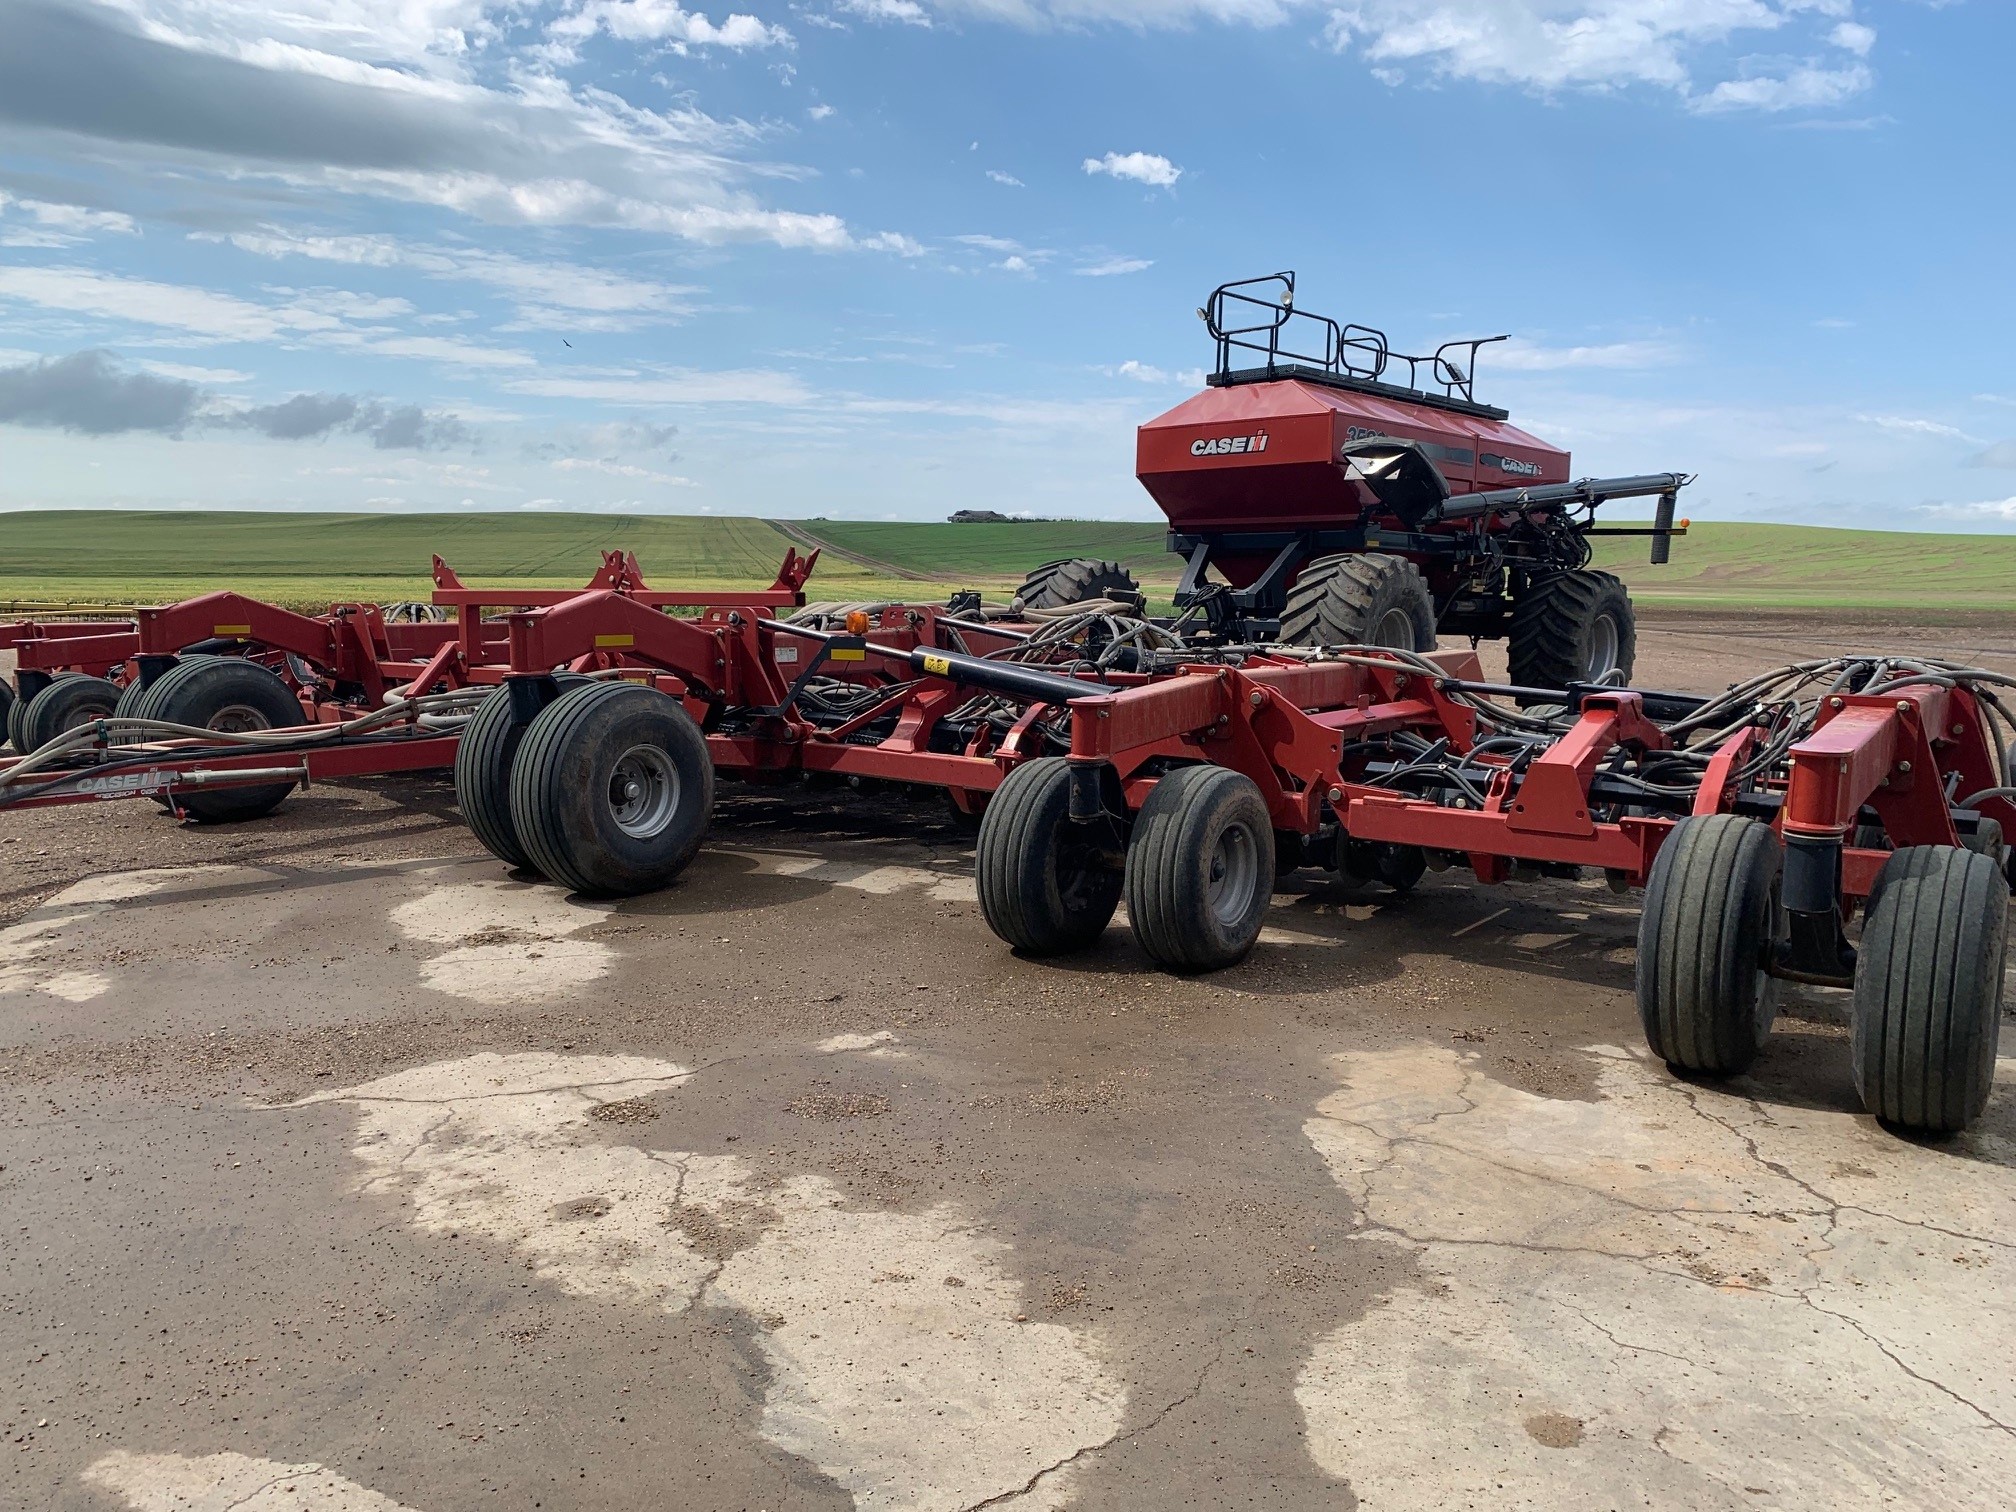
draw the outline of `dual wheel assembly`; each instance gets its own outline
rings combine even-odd
[[[1854,1082],[1865,1107],[1886,1125],[1908,1133],[1940,1135],[1961,1131],[1982,1114],[1992,1086],[2003,994],[2010,891],[1996,856],[1961,847],[1917,846],[1892,852],[1869,898],[1853,976],[1851,1050]],[[1776,1016],[1779,980],[1772,974],[1782,936],[1779,844],[1770,826],[1738,816],[1718,815],[1683,819],[1660,850],[1649,879],[1639,936],[1637,1003],[1648,1043],[1676,1072],[1733,1077],[1750,1067]]]
[[[119,720],[160,721],[193,733],[243,734],[297,727],[308,722],[298,697],[283,679],[267,667],[236,657],[199,654],[183,656],[150,683],[131,682],[122,687],[102,677],[62,672],[30,699],[15,701],[9,710],[8,735],[17,752],[28,755],[69,733],[102,721],[112,721],[117,739],[158,739],[152,731],[117,731]],[[274,810],[293,791],[293,782],[283,782],[180,792],[173,805],[186,817],[202,824],[258,818]]]
[[[977,845],[976,882],[983,915],[996,935],[1030,956],[1051,956],[1089,947],[1104,932],[1124,894],[1135,939],[1156,964],[1184,974],[1218,969],[1243,959],[1257,939],[1271,899],[1276,873],[1276,843],[1269,812],[1258,786],[1241,773],[1213,765],[1182,766],[1161,777],[1123,837],[1117,821],[1075,822],[1070,815],[1071,768],[1063,757],[1029,761],[1010,774],[984,809]]]
[[[506,684],[482,702],[458,745],[454,775],[458,802],[471,829],[488,850],[512,867],[537,873],[556,884],[589,896],[627,896],[666,886],[690,864],[708,831],[714,800],[714,773],[703,735],[679,700],[645,685],[565,675]]]

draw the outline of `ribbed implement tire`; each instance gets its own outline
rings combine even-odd
[[[277,674],[256,663],[233,657],[187,656],[161,675],[136,701],[135,716],[200,728],[239,731],[296,728],[308,722],[296,695]],[[228,823],[262,817],[278,806],[296,787],[293,781],[178,793],[176,804],[185,815],[200,823]],[[298,757],[276,754],[275,765]]]
[[[1600,681],[1607,668],[1593,664],[1604,659],[1628,682],[1635,664],[1635,618],[1626,586],[1611,573],[1582,570],[1533,579],[1516,595],[1508,635],[1508,671],[1514,685],[1561,690],[1574,681]],[[1614,639],[1604,656],[1604,620],[1609,621]]]
[[[11,745],[12,736],[11,731],[13,709],[18,701],[14,689],[4,678],[0,678],[0,746]]]
[[[1141,589],[1130,571],[1116,561],[1095,559],[1061,559],[1043,564],[1029,573],[1015,597],[1028,609],[1054,609],[1106,598],[1142,599]]]
[[[670,884],[696,856],[710,823],[715,777],[703,735],[677,699],[649,687],[626,682],[596,682],[572,690],[544,709],[524,733],[511,774],[511,822],[530,866],[552,881],[589,896],[633,896]],[[638,775],[655,768],[665,798],[660,811],[636,819],[643,832],[625,830],[618,786],[626,769]]]
[[[5,729],[7,741],[18,754],[28,755],[31,748],[25,744],[22,722],[28,706],[33,700],[32,696],[24,697],[17,695],[7,707]],[[77,675],[71,672],[60,671],[53,674],[54,679],[61,680]]]
[[[515,759],[529,723],[516,723],[514,706],[507,687],[501,686],[484,699],[465,727],[457,746],[453,775],[458,806],[469,829],[491,854],[515,869],[529,867],[529,861],[512,822],[510,809],[511,775]],[[556,678],[563,690],[582,684],[588,679],[563,673]]]
[[[1731,1076],[1747,1069],[1775,1020],[1778,982],[1764,973],[1778,939],[1780,847],[1769,825],[1735,815],[1719,814],[1681,819],[1660,848],[1648,881],[1638,940],[1636,995],[1640,1019],[1650,1048],[1676,1070]]]
[[[1925,846],[1900,849],[1886,862],[1864,924],[1853,990],[1852,1053],[1856,1086],[1866,1108],[1887,1125],[1922,1133],[1957,1133],[1979,1117],[1990,1094],[1997,1051],[2008,927],[2009,886],[1989,857],[1957,847]]]
[[[1050,956],[1088,947],[1101,936],[1113,916],[1122,888],[1122,873],[1098,864],[1091,835],[1078,836],[1069,817],[1070,770],[1066,759],[1051,757],[1026,762],[1010,773],[983,809],[976,847],[976,884],[983,915],[993,932],[1012,947],[1033,956]]]
[[[118,686],[101,677],[67,674],[50,683],[21,709],[12,735],[17,749],[25,756],[43,747],[71,729],[111,715],[121,694]]]
[[[1275,872],[1275,841],[1269,812],[1258,787],[1248,777],[1227,768],[1206,765],[1178,768],[1159,779],[1135,821],[1127,855],[1125,891],[1132,929],[1143,950],[1162,967],[1186,974],[1231,966],[1245,956],[1256,941],[1270,903]],[[1231,884],[1235,870],[1252,881],[1234,893]]]
[[[1279,638],[1289,644],[1313,646],[1382,645],[1413,651],[1432,651],[1436,644],[1436,619],[1431,595],[1417,566],[1409,560],[1384,553],[1358,553],[1318,557],[1302,568],[1290,590]]]

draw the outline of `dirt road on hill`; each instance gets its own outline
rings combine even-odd
[[[508,875],[461,829],[444,779],[316,788],[257,826],[183,830],[142,801],[0,817],[0,1507],[342,1512],[583,1509],[1753,1508],[2006,1506],[2015,1469],[2016,1065],[2005,1057],[1985,1123],[1944,1146],[1897,1140],[1858,1111],[1835,996],[1800,990],[1750,1076],[1724,1086],[1680,1083],[1644,1055],[1631,998],[1636,901],[1591,882],[1490,889],[1442,872],[1405,899],[1300,875],[1282,886],[1260,946],[1243,966],[1196,981],[1150,972],[1123,928],[1066,962],[1019,961],[988,934],[972,896],[970,837],[936,805],[725,789],[709,847],[678,887],[614,906],[573,900]],[[1771,665],[1847,647],[1918,649],[2016,671],[2016,630],[1688,618],[1643,627],[1638,682],[1704,692]]]

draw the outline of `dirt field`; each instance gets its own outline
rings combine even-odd
[[[988,934],[972,898],[969,837],[929,804],[726,791],[708,850],[677,888],[610,907],[512,879],[458,825],[446,781],[420,779],[299,795],[269,822],[183,831],[145,802],[0,817],[0,1507],[345,1512],[578,1509],[2006,1507],[2015,1470],[2016,1066],[1977,1132],[1941,1146],[1899,1141],[1857,1110],[1835,994],[1796,992],[1752,1075],[1730,1085],[1686,1085],[1645,1057],[1630,996],[1637,900],[1589,883],[1486,889],[1444,872],[1404,899],[1297,876],[1247,964],[1200,981],[1149,972],[1121,927],[1084,958],[1021,962]],[[1638,682],[1694,691],[1842,646],[1926,649],[2016,671],[2016,629],[1685,618],[1643,628]]]

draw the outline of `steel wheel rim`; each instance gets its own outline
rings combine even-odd
[[[1585,666],[1585,677],[1591,681],[1599,681],[1617,666],[1620,636],[1616,620],[1606,613],[1598,617],[1592,624]]]
[[[1259,858],[1256,838],[1244,824],[1234,823],[1220,832],[1209,859],[1207,870],[1207,903],[1213,918],[1222,925],[1235,926],[1241,923],[1252,904],[1259,877]]]
[[[215,712],[206,723],[206,728],[221,733],[248,733],[272,729],[271,723],[262,712],[246,704],[229,704]]]
[[[1377,622],[1370,643],[1381,648],[1413,650],[1415,639],[1413,618],[1405,608],[1395,607],[1387,611]]]
[[[622,832],[635,839],[652,839],[670,827],[678,807],[681,787],[679,773],[665,750],[655,746],[639,745],[625,750],[617,759],[608,782],[608,798],[613,819]]]

